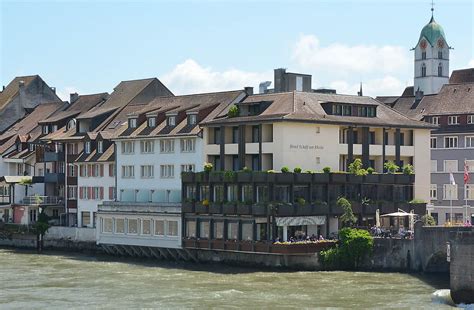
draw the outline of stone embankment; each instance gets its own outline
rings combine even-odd
[[[462,232],[456,232],[451,234],[450,247],[450,275],[451,297],[455,303],[474,304],[474,231],[467,232],[466,230]]]

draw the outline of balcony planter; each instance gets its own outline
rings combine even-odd
[[[336,203],[332,203],[330,208],[331,210],[331,214],[336,215],[340,215],[344,213],[344,211],[342,207],[337,205]]]
[[[266,206],[261,204],[255,204],[251,206],[252,211],[252,215],[261,216],[265,215],[267,214],[266,210]]]
[[[213,214],[222,214],[222,203],[216,202],[211,202],[209,208],[209,212]]]
[[[237,251],[238,249],[238,247],[239,243],[235,240],[228,240],[226,241],[225,242],[225,249],[231,251]]]
[[[195,173],[191,172],[182,172],[181,176],[182,180],[182,182],[189,183],[195,182],[194,181],[194,179]]]
[[[183,239],[183,247],[188,248],[195,248],[196,246],[195,242],[197,241],[194,239]]]
[[[276,213],[280,216],[290,216],[294,215],[295,211],[293,205],[289,204],[281,204],[277,207],[278,212]]]
[[[312,206],[308,204],[302,205],[296,203],[292,206],[295,208],[296,214],[296,215],[301,216],[309,216],[313,214],[312,210]]]
[[[267,182],[271,183],[276,182],[277,177],[277,173],[271,172],[267,172],[266,175]]]
[[[329,183],[329,174],[327,173],[313,173],[312,176],[312,181],[315,183]]]
[[[267,175],[269,175],[269,174],[265,172],[260,172],[254,172],[253,175],[253,181],[259,183],[266,183],[267,181]]]
[[[293,183],[294,181],[294,174],[292,173],[285,173],[281,172],[283,173],[277,173],[276,176],[276,182],[281,183]]]
[[[201,240],[197,240],[197,247],[199,247],[201,249],[208,249],[210,244],[208,239],[199,239]]]
[[[213,249],[220,250],[224,250],[224,240],[212,240],[211,243],[211,248]]]
[[[376,184],[380,182],[380,175],[378,174],[366,174],[368,175],[364,176],[364,182],[367,183],[372,183]]]
[[[199,203],[196,203],[195,210],[196,213],[203,214],[209,213],[209,206],[207,206],[203,205],[200,201]]]
[[[394,184],[395,182],[395,175],[393,174],[384,174],[380,175],[380,183],[389,184]]]
[[[251,252],[253,251],[253,242],[251,241],[241,241],[240,244],[240,251]]]
[[[359,184],[363,182],[363,176],[356,175],[352,174],[348,174],[347,177],[349,183],[352,183]]]
[[[399,174],[395,174],[395,183],[398,184],[410,184],[410,176],[412,175]]]
[[[312,207],[312,211],[314,215],[327,215],[329,212],[329,208],[327,203],[314,203]]]
[[[252,173],[250,172],[237,172],[237,180],[238,182],[247,183],[252,181]]]
[[[312,180],[312,174],[310,173],[294,173],[295,183],[310,183]]]
[[[231,215],[235,215],[236,213],[236,204],[234,203],[225,203],[222,208],[223,210],[223,214]]]
[[[223,177],[223,181],[227,183],[232,183],[236,182],[236,172],[232,171],[225,171]]]
[[[254,250],[255,252],[259,252],[266,253],[270,251],[270,245],[268,243],[259,241],[261,242],[255,242],[254,246]]]
[[[239,215],[250,215],[251,213],[251,205],[245,204],[239,204],[241,203],[237,204],[237,212],[235,212]]]
[[[182,212],[185,213],[194,213],[195,211],[194,206],[194,202],[192,201],[184,201],[182,204]]]
[[[346,179],[347,175],[344,173],[331,173],[330,176],[331,183],[346,183]]]
[[[209,173],[205,172],[200,172],[195,174],[195,181],[199,183],[208,183],[209,181]]]
[[[224,177],[224,176],[222,172],[218,172],[214,171],[209,173],[209,181],[212,182],[222,182]]]

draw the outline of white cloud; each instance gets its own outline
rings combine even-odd
[[[160,77],[160,80],[176,94],[185,94],[229,90],[242,89],[246,86],[258,87],[259,83],[266,80],[272,79],[272,73],[266,73],[248,72],[235,69],[230,69],[223,71],[216,71],[209,67],[204,67],[192,59],[188,59],[182,63],[177,65],[169,72]],[[254,88],[254,92],[258,93],[258,88]]]
[[[301,35],[294,47],[291,59],[304,69],[319,72],[327,71],[327,73],[336,76],[347,76],[350,74],[359,73],[363,74],[370,73],[376,73],[382,75],[398,72],[405,72],[411,63],[411,58],[409,52],[406,48],[398,46],[357,45],[351,46],[339,43],[334,43],[327,46],[321,46],[319,39],[314,35]]]
[[[66,86],[60,90],[56,90],[56,92],[59,98],[60,98],[64,101],[69,101],[70,99],[70,94],[73,93],[80,93],[77,89],[76,87],[70,86]]]
[[[469,69],[470,68],[473,68],[474,66],[474,59],[471,59],[468,64]]]
[[[364,96],[373,96],[371,97],[386,95],[400,95],[406,86],[403,82],[396,78],[392,76],[386,76],[379,79],[372,79],[362,83],[363,93]],[[360,83],[350,83],[344,80],[337,80],[330,83],[330,87],[336,89],[338,94],[345,94],[356,95],[360,88]]]

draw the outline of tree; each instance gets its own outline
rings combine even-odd
[[[351,226],[357,221],[357,217],[354,214],[350,203],[346,198],[342,197],[340,197],[336,202],[339,207],[343,209],[343,213],[341,217],[341,220],[344,226]]]
[[[429,214],[425,214],[425,215],[421,217],[421,221],[422,221],[424,226],[435,226],[436,224],[436,222],[434,218]]]
[[[49,218],[47,214],[45,213],[45,209],[43,208],[38,216],[38,220],[36,222],[33,226],[36,232],[37,238],[37,249],[38,253],[41,253],[43,248],[43,242],[44,236],[50,227],[48,222]]]
[[[384,168],[386,169],[388,173],[393,174],[397,172],[397,171],[401,168],[392,161],[387,161],[389,162],[384,163]]]

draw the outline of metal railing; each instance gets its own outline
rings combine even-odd
[[[23,198],[22,203],[25,205],[57,205],[62,203],[63,199],[62,197],[56,196],[44,196],[36,195],[34,196],[27,196]]]

